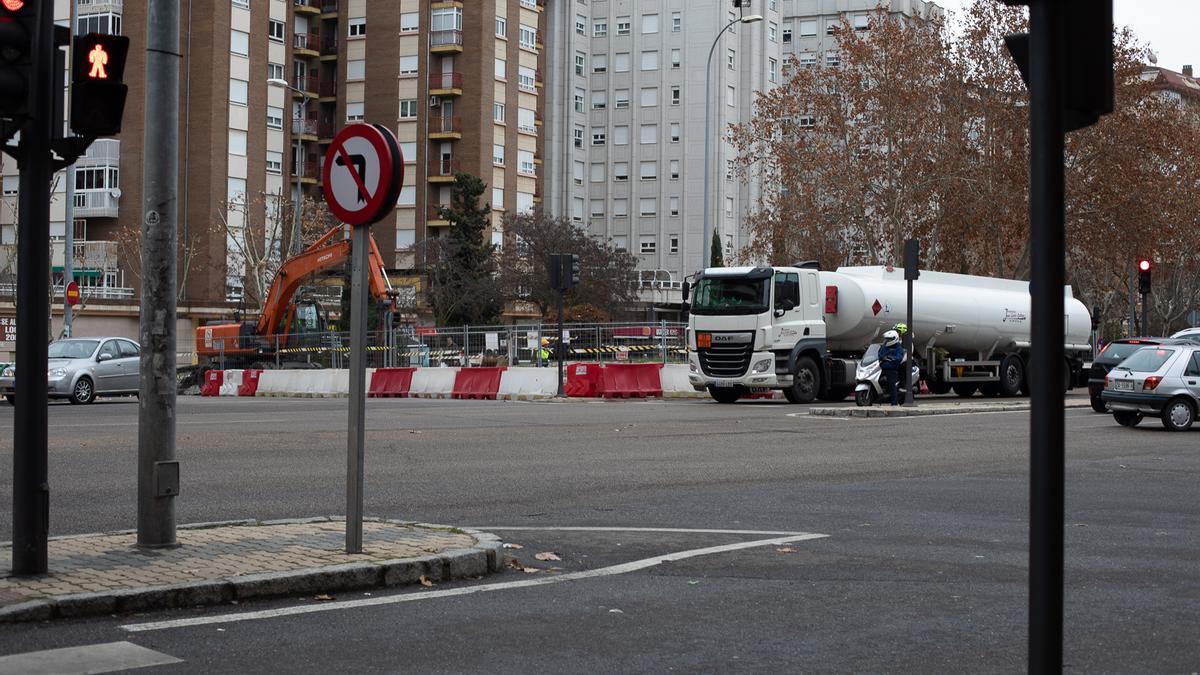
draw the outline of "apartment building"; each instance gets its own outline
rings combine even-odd
[[[391,127],[401,142],[405,163],[405,182],[394,217],[372,227],[386,263],[416,287],[421,264],[414,254],[420,240],[442,234],[449,223],[436,217],[436,205],[448,203],[455,171],[477,174],[489,184],[496,226],[490,236],[500,243],[502,212],[531,208],[541,195],[542,8],[536,0],[388,0],[181,0],[179,235],[181,246],[181,313],[199,318],[227,313],[245,297],[248,255],[287,256],[293,232],[288,210],[300,192],[320,201],[322,160],[329,143],[344,124],[365,121]],[[161,121],[144,120],[146,3],[115,0],[73,0],[57,0],[56,15],[65,25],[75,12],[78,32],[113,32],[132,38],[125,78],[130,88],[121,136],[97,141],[75,167],[71,215],[67,214],[66,171],[56,180],[52,212],[52,239],[61,242],[69,219],[74,227],[76,276],[86,298],[118,300],[136,321],[138,233],[140,227],[143,135]],[[0,208],[0,245],[14,249],[17,189],[16,163],[5,157]],[[62,243],[53,243],[56,269],[62,274]]]
[[[780,7],[758,5],[741,11],[765,17],[757,23],[737,23],[741,15],[729,0],[580,0],[550,5],[550,61],[557,64],[548,77],[547,165],[550,169],[546,205],[552,215],[566,216],[637,256],[648,288],[677,288],[683,277],[703,267],[705,136],[711,133],[711,220],[729,254],[746,245],[749,234],[744,216],[759,198],[759,178],[743,183],[732,170],[736,152],[721,130],[750,119],[755,93],[779,82],[782,47]],[[705,130],[706,63],[714,40],[709,101],[712,112],[711,132]],[[650,296],[649,301],[678,303],[678,297]]]
[[[890,14],[917,20],[944,19],[944,9],[932,2],[925,0],[762,0],[771,6],[778,2],[782,7],[784,17],[781,32],[785,56],[795,55],[801,66],[814,65],[820,62],[830,66],[840,63],[836,40],[833,34],[844,17],[855,30],[864,31],[868,29],[869,15],[881,5],[887,8]]]

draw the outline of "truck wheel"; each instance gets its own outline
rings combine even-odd
[[[820,376],[815,362],[810,357],[804,356],[798,359],[792,385],[784,390],[785,398],[792,404],[811,403],[816,397],[820,388]]]
[[[951,384],[937,380],[927,380],[927,385],[931,393],[937,395],[943,395],[949,393],[951,390]]]
[[[1117,411],[1113,413],[1115,421],[1122,426],[1131,427],[1137,426],[1143,420],[1143,416],[1140,412],[1126,411]]]
[[[950,385],[955,394],[963,398],[971,397],[975,392],[977,388],[977,384],[968,382],[966,383],[957,383]]]
[[[855,390],[845,387],[840,388],[832,388],[819,397],[821,400],[831,402],[841,402]]]
[[[1017,395],[1024,386],[1025,374],[1024,363],[1018,354],[1007,354],[1002,358],[999,370],[999,392],[1001,396],[1010,397]]]
[[[741,396],[741,390],[737,387],[721,387],[709,386],[708,391],[711,397],[719,403],[726,404],[731,404],[736,402]]]
[[[1187,431],[1192,425],[1196,416],[1195,407],[1187,400],[1181,397],[1170,400],[1162,410],[1161,419],[1162,424],[1168,431]]]
[[[869,389],[859,390],[855,392],[855,402],[858,407],[868,407],[872,405],[873,399],[872,390],[868,388]]]
[[[982,382],[977,386],[982,396],[990,398],[998,397],[1002,394],[1000,382]]]

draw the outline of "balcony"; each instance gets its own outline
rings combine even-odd
[[[443,72],[439,73],[431,73],[429,77],[429,83],[430,95],[445,96],[457,96],[462,94],[462,74],[457,72]]]
[[[430,35],[430,48],[431,52],[440,53],[461,53],[463,50],[463,36],[461,30],[441,30],[437,31],[432,31]]]
[[[335,16],[339,13],[340,0],[321,0],[321,9],[322,15],[331,15]],[[322,17],[325,18],[333,18],[331,17]]]
[[[535,79],[535,88],[542,88],[544,85],[544,80],[543,75],[540,69],[535,70],[534,81]]]
[[[296,13],[301,14],[319,14],[322,10],[322,0],[293,0],[293,4],[295,8]]]
[[[336,58],[338,53],[339,43],[338,38],[336,34],[326,34],[320,42],[320,54],[323,61],[331,58]]]
[[[119,190],[115,189],[85,190],[74,191],[74,206],[73,217],[78,218],[117,218],[119,214]]]
[[[335,137],[338,130],[337,124],[331,121],[320,122],[317,131],[318,136],[323,142],[330,141]]]
[[[430,161],[428,165],[428,178],[429,182],[441,183],[450,182],[454,182],[454,174],[460,170],[460,164],[458,160],[450,159],[436,159]]]
[[[336,98],[338,91],[338,80],[330,78],[318,82],[318,94],[321,99],[327,99]]]
[[[294,51],[297,55],[315,57],[319,56],[319,47],[321,43],[319,33],[296,33],[293,37],[293,41]]]
[[[314,119],[308,119],[294,118],[292,128],[293,135],[312,137],[312,140],[316,140],[319,129],[318,121]]]
[[[309,184],[317,184],[320,179],[320,165],[315,161],[306,161],[301,165],[297,163],[293,163],[293,176],[299,179],[301,182]]]
[[[297,91],[293,91],[293,96],[302,96],[306,95],[311,98],[315,96],[319,83],[318,77],[313,75],[301,76],[296,75],[292,79],[292,85]]]
[[[544,50],[545,47],[544,42],[543,33],[541,30],[537,30],[535,40],[535,47],[539,50]]]
[[[112,271],[118,269],[118,243],[114,241],[83,241],[73,243],[74,254],[72,261],[73,270],[78,273],[85,273],[91,271]],[[64,266],[64,257],[65,241],[51,241],[51,266],[56,271],[61,271]]]
[[[426,224],[429,227],[442,227],[450,225],[449,220],[441,217],[438,210],[438,205],[431,205],[428,210]]]
[[[433,117],[430,119],[428,137],[434,140],[456,140],[462,138],[462,133],[461,118],[457,116],[450,117]]]

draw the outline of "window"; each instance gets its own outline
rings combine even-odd
[[[640,128],[640,144],[652,144],[657,142],[657,124],[643,124]]]
[[[627,236],[623,235],[615,235],[612,237],[613,247],[618,251],[625,252],[627,249]]]
[[[799,22],[799,33],[801,37],[812,37],[817,35],[817,20],[803,20]]]
[[[579,76],[583,76],[585,67],[585,55],[580,52],[576,52],[575,57],[575,74]]]
[[[121,14],[105,12],[82,15],[78,17],[76,35],[85,35],[92,32],[115,35],[121,35]]]
[[[418,62],[418,56],[414,55],[407,56],[399,56],[399,73],[402,75],[406,75],[417,74],[419,65]]]
[[[404,99],[399,101],[399,119],[416,119],[418,110],[416,99]]]
[[[400,33],[408,33],[417,32],[419,29],[419,13],[415,12],[403,13],[400,16]]]
[[[613,128],[613,145],[628,145],[629,141],[629,125],[615,125]]]
[[[657,105],[657,95],[658,91],[657,87],[645,87],[640,90],[640,103],[641,107],[652,107]]]
[[[671,105],[679,105],[681,101],[681,91],[679,85],[671,86]]]
[[[642,34],[654,34],[659,32],[658,14],[646,14],[642,16],[642,25],[641,30]]]
[[[283,64],[275,63],[268,63],[268,79],[285,79]]]
[[[365,77],[365,59],[356,59],[347,62],[347,66],[346,77],[348,81],[363,80]]]
[[[641,161],[639,167],[639,177],[643,180],[657,180],[657,161]]]
[[[607,20],[602,19],[594,20],[593,27],[593,37],[602,37],[607,36]]]
[[[573,144],[575,148],[583,148],[585,131],[583,127],[579,126],[576,126],[573,131]]]
[[[867,15],[856,15],[853,20],[853,24],[856,31],[864,31],[869,30],[869,21]]]
[[[617,72],[628,72],[630,69],[630,54],[627,52],[623,53],[616,53],[614,57],[614,70]]]
[[[493,121],[502,124],[505,122],[505,104],[503,103],[493,102]]]
[[[591,94],[591,108],[595,110],[598,109],[602,109],[606,108],[607,96],[605,91],[593,91]]]
[[[584,112],[584,105],[585,91],[581,88],[575,88],[574,93],[574,108],[575,112]]]
[[[536,51],[536,30],[522,23],[519,28],[519,44],[520,48],[532,51]]]
[[[5,196],[18,195],[19,176],[3,176],[3,187],[2,191]],[[81,172],[77,171],[77,177]]]
[[[728,217],[732,217],[734,212],[734,197],[725,197],[725,215]]]
[[[670,179],[678,179],[680,176],[680,160],[670,160]]]
[[[652,254],[656,252],[656,241],[653,235],[642,235],[639,240],[640,246],[640,254]]]
[[[529,133],[536,133],[536,112],[532,109],[520,107],[518,110],[518,131]]]
[[[815,127],[815,116],[809,115],[803,115],[796,118],[797,124],[800,128],[811,128]]]
[[[532,212],[534,204],[533,197],[535,196],[531,193],[517,191],[516,208],[518,214],[527,214]]]
[[[281,130],[283,127],[283,117],[284,111],[282,107],[271,106],[267,106],[267,128],[272,129]]]
[[[778,61],[774,58],[768,58],[768,78],[771,83],[777,82]]]
[[[629,167],[628,162],[614,162],[613,169],[613,177],[615,181],[628,181]]]
[[[272,174],[282,174],[282,163],[283,159],[282,152],[274,151],[267,151],[265,163],[266,165],[266,172]]]
[[[493,165],[503,166],[505,162],[505,146],[501,144],[493,144]]]
[[[769,41],[774,42],[778,42],[778,24],[775,22],[768,22],[768,37]]]
[[[575,27],[576,33],[580,35],[586,35],[586,17],[582,15],[577,14],[576,16]]]
[[[605,145],[606,139],[606,131],[604,127],[592,127],[591,131],[592,137],[592,146],[601,146]]]
[[[680,198],[677,196],[670,196],[669,199],[669,212],[671,216],[679,216],[680,212]]]
[[[835,19],[827,20],[826,27],[826,35],[833,35],[837,29],[839,24],[839,20]]]
[[[629,16],[617,17],[616,30],[616,34],[619,36],[626,36],[630,34],[631,30],[631,24]]]
[[[400,142],[399,144],[403,160],[405,164],[415,164],[417,155],[416,152],[416,142]],[[361,120],[361,113],[358,119]],[[349,112],[349,103],[347,108]]]
[[[242,178],[229,177],[227,181],[227,200],[231,202],[241,202],[243,205],[246,195],[246,180]]]
[[[360,18],[350,18],[348,21],[348,37],[353,38],[366,36],[366,20],[365,16]]]
[[[815,66],[817,61],[815,52],[802,52],[799,57],[799,63],[801,67],[810,68]]]
[[[269,39],[278,42],[283,42],[285,35],[285,25],[282,21],[270,20],[268,29]]]
[[[536,175],[534,157],[534,153],[531,151],[518,150],[518,173],[525,175],[532,176]]]
[[[671,18],[671,31],[676,33],[681,31],[681,16],[680,12],[673,12]]]
[[[727,159],[725,163],[726,167],[725,176],[726,180],[732,180],[734,176],[734,161],[731,159]]]
[[[654,50],[650,50],[641,52],[641,71],[658,70],[658,51]]]
[[[679,235],[672,234],[669,238],[669,254],[679,254]]]
[[[726,100],[727,106],[732,107],[736,105],[736,88],[732,85],[728,85],[726,89]]]
[[[782,42],[786,44],[791,43],[792,39],[793,31],[790,25],[785,24],[782,33]]]
[[[499,80],[506,80],[506,61],[500,58],[496,58],[494,68],[495,78]]]
[[[727,49],[727,69],[731,71],[735,70],[735,50],[731,49]]]
[[[600,54],[594,54],[592,58],[592,73],[603,73],[607,71],[607,54],[602,53]]]
[[[246,106],[248,99],[248,80],[231,79],[230,83],[229,100],[231,105]]]
[[[681,62],[681,49],[671,49],[671,67],[674,69],[679,69]]]
[[[619,217],[623,218],[628,216],[628,198],[617,198],[613,200],[613,217]]]
[[[775,274],[774,281],[774,292],[775,290],[774,309],[782,309],[784,301],[790,301],[793,308],[800,306],[800,281],[799,274],[795,273],[786,273],[780,272]]]
[[[247,153],[247,132],[239,130],[230,129],[228,137],[228,150],[230,155],[245,156]]]
[[[244,31],[235,30],[231,30],[230,45],[230,50],[232,54],[243,56],[249,55],[249,33]]]
[[[673,144],[679,142],[680,138],[680,123],[670,123],[670,140]]]
[[[589,176],[590,182],[599,183],[603,183],[606,179],[605,164],[601,163],[591,163],[589,171]],[[582,167],[582,162],[579,163]]]
[[[572,210],[572,221],[581,222],[583,221],[584,207],[584,199],[581,197],[577,197],[573,199]]]
[[[497,16],[495,18],[495,35],[500,38],[506,38],[506,29],[507,23],[505,17]]]
[[[602,217],[604,214],[604,209],[605,203],[603,199],[592,199],[590,201],[589,216],[593,218]]]
[[[573,181],[575,185],[579,186],[583,185],[584,181],[585,166],[584,162],[577,160],[573,162]],[[603,165],[599,165],[601,169],[601,174],[603,174]],[[594,172],[593,170],[593,181],[594,179]]]
[[[519,66],[518,71],[518,87],[523,90],[530,92],[536,91],[535,76],[535,69],[524,66]]]
[[[397,201],[397,206],[404,206],[408,207],[415,206],[416,194],[416,190],[415,186],[403,186],[398,196]]]
[[[352,103],[348,102],[346,105],[346,122],[358,122],[364,120],[364,103],[360,102]],[[404,156],[409,157],[409,155]]]
[[[639,199],[639,215],[644,216],[652,216],[657,214],[657,199],[654,197],[644,197]]]
[[[840,65],[840,56],[839,52],[831,50],[831,51],[826,52],[825,61],[826,66],[831,67],[836,67]]]
[[[615,89],[615,100],[614,107],[620,109],[629,108],[629,96],[630,94],[628,89]]]

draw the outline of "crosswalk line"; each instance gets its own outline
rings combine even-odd
[[[0,657],[0,675],[91,675],[154,666],[181,663],[181,659],[125,641],[29,652]]]

